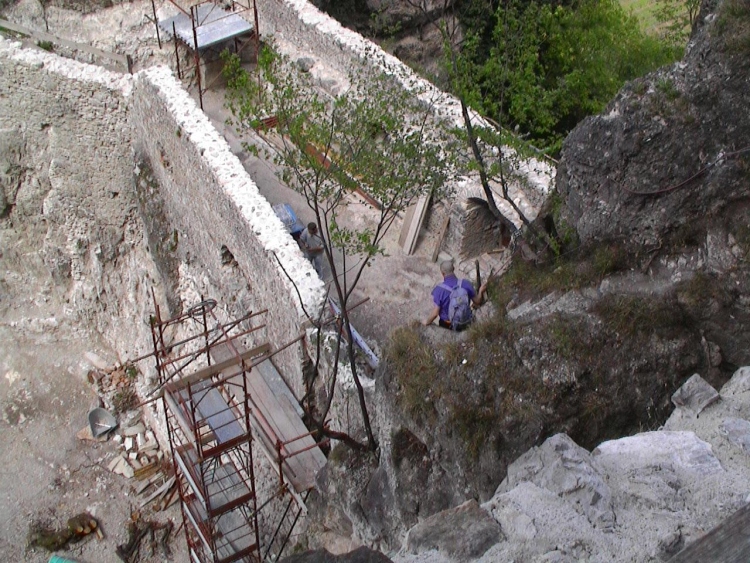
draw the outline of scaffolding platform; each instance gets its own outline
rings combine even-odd
[[[252,403],[256,411],[251,423],[262,443],[266,454],[274,463],[281,464],[284,475],[298,494],[314,487],[316,474],[326,464],[326,459],[302,421],[299,404],[270,360],[270,358],[258,363],[248,375],[248,388]],[[211,355],[218,363],[229,360],[234,354],[229,345],[221,344],[211,349]],[[226,372],[224,377],[231,377],[231,372]],[[240,371],[239,365],[232,370]]]
[[[177,317],[162,321],[158,306],[152,321],[152,333],[174,470],[180,499],[185,533],[191,560],[197,563],[255,563],[280,557],[300,515],[306,512],[304,501],[326,459],[301,417],[304,413],[290,388],[271,360],[274,354],[296,340],[274,349],[268,343],[246,348],[247,340],[255,341],[265,325],[255,323],[253,318],[266,312],[251,313],[237,320],[222,323],[214,311],[216,300],[202,301]],[[278,477],[278,485],[270,489],[264,484],[265,498],[257,498],[254,461],[259,447]],[[259,512],[270,507],[270,503],[281,503],[273,536],[262,543],[259,531]],[[179,342],[167,343],[167,330],[181,334]]]
[[[196,48],[200,51],[213,46],[221,44],[238,37],[253,34],[254,26],[241,17],[238,13],[226,10],[212,2],[205,2],[192,7],[194,18],[189,14],[181,11],[175,15],[166,19],[157,21],[159,28],[171,38],[175,32],[178,39],[191,48]]]

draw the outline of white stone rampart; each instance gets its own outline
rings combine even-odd
[[[440,90],[428,81],[418,76],[413,70],[398,59],[382,50],[379,46],[355,32],[346,28],[306,0],[257,0],[261,35],[275,42],[286,55],[293,57],[312,57],[320,65],[328,69],[323,73],[340,81],[342,87],[346,85],[346,78],[355,65],[363,63],[376,71],[394,77],[400,85],[410,92],[415,92],[420,98],[433,107],[436,117],[444,119],[454,126],[463,127],[463,120],[459,101],[454,97]],[[531,159],[522,159],[517,166],[518,173],[524,177],[527,189],[533,189],[545,194],[551,188],[555,168],[545,160]],[[482,196],[478,182],[462,182],[459,187],[466,192],[465,196]],[[479,115],[471,110],[472,122],[479,126],[490,127]],[[312,72],[317,72],[314,66]]]
[[[165,201],[170,221],[210,277],[221,269],[221,248],[227,246],[249,283],[253,303],[239,303],[238,307],[270,311],[261,319],[267,326],[265,337],[273,346],[280,346],[300,335],[300,325],[305,319],[302,307],[314,314],[323,303],[324,293],[323,284],[245,170],[226,142],[166,67],[153,67],[137,75],[130,116],[136,128],[136,152],[147,157],[158,180],[161,194]],[[290,347],[273,358],[299,396],[303,396],[300,355],[301,346]],[[278,261],[296,282],[297,289],[279,267]],[[223,295],[216,298],[228,305],[234,296]],[[235,315],[246,314],[249,310],[234,310]]]

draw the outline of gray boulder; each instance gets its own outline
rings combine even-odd
[[[613,529],[615,517],[612,507],[610,490],[597,469],[589,452],[576,444],[571,438],[564,434],[557,434],[544,442],[542,446],[533,448],[509,466],[507,476],[497,489],[496,494],[508,492],[522,482],[528,481],[559,496],[587,518],[592,525],[605,531]]]
[[[750,422],[743,419],[730,417],[723,421],[720,428],[721,433],[733,444],[741,449],[745,454],[750,454]]]
[[[696,416],[708,406],[715,402],[719,399],[719,393],[698,374],[694,374],[691,378],[686,381],[672,396],[671,401],[676,407],[686,409]]]
[[[455,508],[443,511],[430,517],[413,527],[408,533],[406,541],[408,551],[416,554],[432,550],[437,550],[444,553],[450,557],[462,561],[479,557],[485,553],[491,546],[501,541],[503,537],[500,526],[487,512],[481,508],[475,500],[470,500]]]

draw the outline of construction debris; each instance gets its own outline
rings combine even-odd
[[[65,548],[70,543],[77,543],[94,531],[99,539],[103,539],[103,535],[96,519],[89,514],[84,512],[70,518],[67,522],[67,527],[62,530],[57,530],[38,525],[33,526],[29,536],[29,547],[40,547],[52,552]]]
[[[146,536],[150,536],[149,548],[151,552],[143,555],[150,557],[154,557],[158,546],[162,560],[166,560],[171,554],[169,546],[173,525],[171,521],[164,523],[155,522],[150,520],[140,520],[137,513],[128,524],[128,530],[129,538],[127,543],[118,546],[116,550],[117,556],[125,563],[135,563],[141,559],[140,548],[142,541]]]
[[[121,410],[125,406],[131,407],[129,395],[135,396],[135,382],[137,378],[137,370],[133,365],[89,371],[89,380],[95,388],[106,408],[118,414],[120,428],[107,434],[122,450],[108,463],[107,469],[116,474],[142,482],[135,486],[136,494],[144,496],[139,504],[143,507],[153,502],[155,511],[164,510],[172,504],[177,497],[171,465],[163,463],[164,457],[154,433],[145,422],[139,409]],[[79,439],[90,439],[91,431],[87,434],[83,429],[79,434]]]

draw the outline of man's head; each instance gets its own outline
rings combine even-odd
[[[309,222],[307,226],[308,232],[310,232],[312,234],[316,234],[318,229],[316,223],[312,222]]]
[[[454,268],[453,261],[449,260],[444,260],[446,261],[441,262],[440,267],[441,272],[444,277],[454,273]]]

